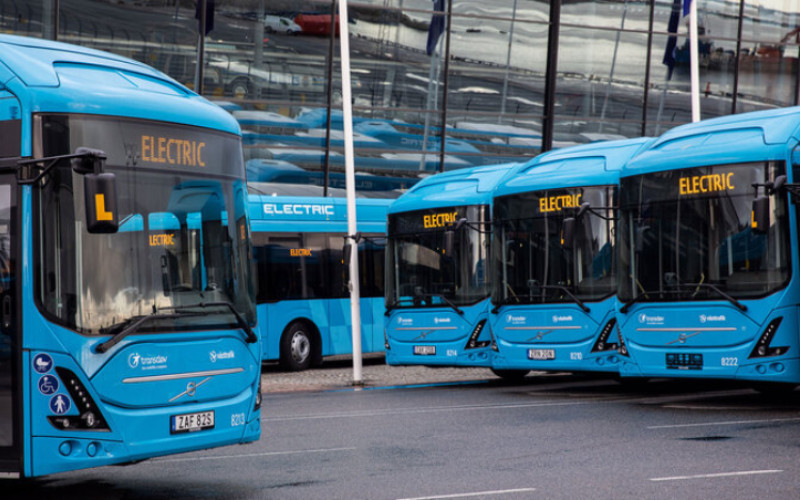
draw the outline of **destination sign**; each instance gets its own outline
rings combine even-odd
[[[207,145],[205,141],[186,139],[164,136],[141,135],[141,160],[148,162],[172,165],[195,167],[205,167],[204,155],[204,151]]]
[[[582,195],[580,192],[575,194],[567,194],[543,197],[539,199],[539,211],[542,213],[546,213],[559,212],[566,208],[576,208],[580,206]]]
[[[175,246],[174,236],[175,238],[175,234],[163,233],[161,234],[153,234],[149,235],[149,246],[154,247]]]
[[[423,215],[423,227],[426,229],[442,228],[455,223],[457,221],[458,213],[457,211]]]
[[[305,248],[301,248],[293,249],[295,248],[291,249],[290,250],[290,256],[295,257],[311,257],[313,252],[309,249]]]
[[[316,204],[294,203],[264,203],[263,208],[264,214],[270,216],[280,215],[299,216],[309,215],[324,216],[333,216],[335,213],[335,206],[332,204]]]
[[[683,196],[710,193],[736,190],[733,182],[734,172],[728,172],[726,173],[720,173],[700,175],[679,178],[679,194]]]

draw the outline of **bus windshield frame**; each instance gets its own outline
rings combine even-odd
[[[386,300],[387,308],[449,307],[468,306],[488,298],[489,294],[487,274],[490,234],[490,210],[488,205],[469,205],[411,211],[397,214],[390,214],[388,218]],[[445,255],[445,231],[454,230],[457,220],[466,219],[466,223],[454,232],[452,255]]]
[[[495,273],[492,289],[492,301],[496,305],[567,303],[575,301],[579,304],[604,300],[616,292],[615,224],[612,208],[617,197],[617,186],[601,185],[532,191],[498,197],[494,201],[494,228],[493,249]],[[576,231],[572,247],[565,246],[562,240],[565,218],[576,218],[581,203],[588,203],[591,208],[576,219]]]
[[[75,114],[40,114],[34,116],[34,157],[44,157],[68,154],[83,146],[104,151],[108,155],[104,171],[115,174],[116,183],[119,231],[111,234],[89,234],[85,225],[83,177],[65,160],[56,165],[33,189],[34,276],[36,305],[47,319],[84,335],[113,335],[140,321],[137,332],[159,333],[240,328],[235,312],[226,307],[204,307],[200,304],[230,304],[249,325],[255,325],[255,289],[249,269],[251,252],[247,211],[247,192],[239,136],[209,129],[147,120]]]
[[[763,297],[785,287],[791,276],[791,263],[788,203],[785,193],[769,195],[770,227],[762,233],[751,230],[752,203],[756,196],[756,185],[771,182],[787,171],[783,161],[764,161],[675,169],[628,177],[621,179],[619,247],[620,265],[618,295],[622,303],[726,300],[753,299]],[[765,194],[762,186],[757,193]]]

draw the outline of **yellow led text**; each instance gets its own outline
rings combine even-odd
[[[175,244],[174,239],[174,234],[153,234],[149,236],[149,244],[151,247],[166,246],[172,246]]]
[[[679,179],[679,192],[681,196],[705,193],[725,191],[731,191],[736,188],[732,183],[733,172],[722,174],[712,174],[687,177],[683,177]]]
[[[539,199],[539,208],[541,213],[556,212],[563,210],[565,208],[575,208],[580,206],[580,200],[582,196],[581,194],[568,194],[566,195],[552,196]]]
[[[147,136],[142,136],[141,151],[141,157],[143,161],[154,163],[158,163],[181,166],[200,167],[206,166],[203,156],[203,151],[206,146],[205,142],[196,141],[165,137]]]
[[[298,248],[300,249],[290,249],[290,256],[295,257],[311,257],[312,253],[310,249],[302,248]]]
[[[423,224],[425,229],[439,228],[444,227],[448,224],[452,224],[456,222],[457,212],[450,213],[445,213],[429,215],[423,215]]]

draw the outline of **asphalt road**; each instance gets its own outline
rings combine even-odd
[[[262,440],[257,443],[155,459],[124,467],[109,467],[56,475],[33,481],[4,483],[2,498],[113,499],[211,498],[350,499],[485,498],[501,500],[523,498],[772,498],[799,498],[800,487],[800,393],[771,399],[742,386],[704,382],[654,381],[643,387],[624,387],[611,378],[538,373],[512,385],[493,376],[428,385],[347,387],[267,393],[264,399]]]

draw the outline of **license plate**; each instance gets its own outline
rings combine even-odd
[[[436,355],[436,346],[430,345],[418,345],[414,347],[414,355]]]
[[[171,424],[171,433],[179,433],[200,431],[214,428],[215,424],[215,412],[213,410],[202,412],[176,415],[170,416]]]
[[[528,355],[529,359],[534,360],[551,360],[555,359],[555,349],[528,349]]]
[[[666,353],[666,365],[667,369],[692,370],[700,370],[703,366],[703,355],[696,353]]]

